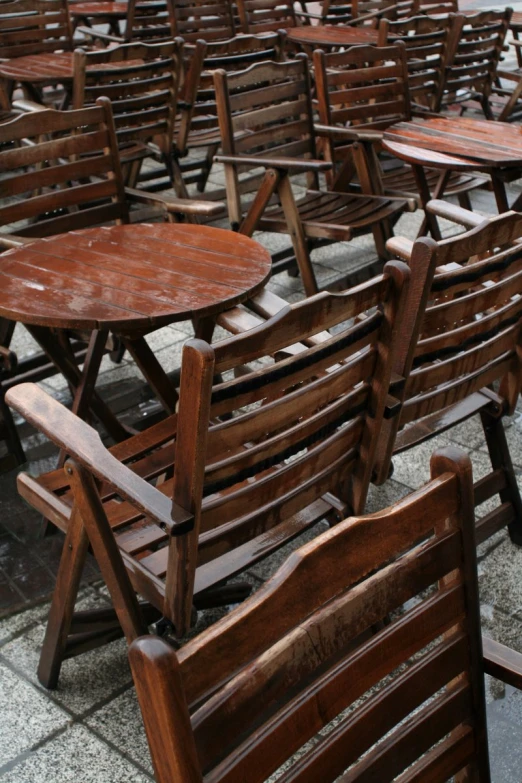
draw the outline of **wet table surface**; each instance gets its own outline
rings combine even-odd
[[[377,44],[378,36],[378,31],[374,29],[370,29],[363,27],[336,25],[309,25],[301,27],[289,28],[286,31],[288,40],[301,45],[318,47],[323,46],[348,46],[361,44]]]
[[[38,240],[23,247],[10,250],[3,254],[0,276],[0,315],[28,324],[61,328],[108,329],[129,332],[162,326],[172,322],[215,315],[245,300],[259,291],[271,275],[271,258],[269,252],[254,240],[233,232],[206,226],[164,223],[114,226],[82,230]]]
[[[73,79],[73,52],[47,52],[19,57],[0,63],[0,77],[12,81],[39,83],[55,80],[62,82]]]

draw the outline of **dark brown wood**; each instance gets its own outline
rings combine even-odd
[[[401,16],[412,16],[415,12],[415,0],[362,0],[353,0],[349,4],[344,0],[321,0],[319,13],[316,6],[309,10],[297,13],[307,21],[317,19],[321,26],[329,24],[342,26],[347,25],[373,28],[377,27],[380,19],[395,19]],[[300,4],[306,7],[306,1]]]
[[[391,393],[403,402],[400,416],[384,420],[378,459],[377,482],[385,481],[389,473],[391,457],[479,413],[493,470],[476,485],[476,504],[498,496],[500,503],[484,517],[477,508],[477,540],[481,541],[507,524],[513,542],[522,544],[522,504],[503,427],[503,416],[514,409],[522,387],[522,367],[520,363],[520,339],[522,324],[522,310],[515,292],[522,274],[519,245],[522,228],[522,216],[512,212],[477,223],[476,216],[470,213],[472,228],[457,236],[437,242],[427,238],[417,240],[409,251],[403,246],[402,258],[406,256],[412,270],[404,338],[396,358],[395,371],[400,379]],[[450,217],[452,208],[447,203],[432,201],[430,210],[436,214],[439,202],[444,217]],[[456,218],[461,223],[463,210],[456,207]],[[500,384],[498,394],[490,388],[497,380]],[[406,335],[411,333],[417,335],[409,344]]]
[[[291,238],[296,260],[309,296],[318,289],[310,257],[310,249],[319,242],[348,241],[355,235],[372,231],[376,237],[380,258],[385,259],[385,248],[380,235],[391,236],[391,229],[386,226],[408,206],[406,201],[379,196],[372,190],[363,194],[319,190],[318,172],[329,168],[329,162],[318,161],[313,124],[312,103],[307,57],[301,53],[292,61],[280,63],[260,63],[240,72],[228,74],[222,69],[215,71],[214,78],[223,154],[215,159],[224,162],[229,216],[232,227],[241,233],[262,230],[288,234]],[[267,180],[263,180],[261,187],[264,192],[247,206],[239,182],[239,171],[254,171],[260,167],[278,172],[279,181],[275,186],[281,205],[266,203]],[[292,174],[306,171],[309,187],[304,196],[294,199],[291,186]]]
[[[24,498],[65,531],[78,505],[90,538],[93,523],[99,527],[95,552],[109,587],[116,585],[115,605],[120,613],[124,565],[134,589],[170,619],[179,635],[190,625],[193,603],[211,604],[231,596],[223,587],[226,582],[324,518],[337,522],[345,513],[362,510],[373,469],[377,440],[384,413],[395,341],[403,311],[409,271],[403,263],[387,264],[383,275],[342,294],[323,294],[285,308],[252,330],[213,345],[195,339],[184,345],[178,413],[107,450],[96,432],[32,384],[11,388],[6,400],[61,447],[99,483],[87,510],[85,497],[95,490],[72,487],[62,470],[35,479],[22,473],[18,486]],[[63,647],[62,629],[70,619],[65,610],[75,598],[56,595],[47,641],[42,671],[53,670],[48,682],[54,683]],[[117,568],[101,550],[101,539],[108,537],[120,551],[121,562]],[[303,344],[303,351],[286,351],[294,344]],[[134,626],[132,605],[126,622]]]
[[[248,33],[252,34],[290,29],[295,28],[297,24],[296,12],[292,3],[285,0],[237,0],[237,5],[241,29],[243,33]]]
[[[400,122],[408,122],[412,117],[406,56],[407,50],[402,41],[392,46],[362,46],[350,48],[339,53],[326,54],[319,50],[314,53],[314,70],[316,79],[318,107],[321,124],[316,130],[323,136],[325,157],[333,163],[333,170],[326,175],[330,185],[336,191],[359,185],[366,192],[415,199],[423,205],[432,197],[438,197],[441,192],[463,198],[472,190],[485,185],[488,180],[458,171],[449,178],[439,169],[421,169],[408,163],[398,166],[378,156],[381,140],[379,133]],[[436,221],[428,215],[428,223],[433,236],[440,238]],[[426,232],[423,224],[420,235]]]
[[[339,25],[306,25],[287,30],[287,37],[289,41],[308,47],[318,48],[341,47],[370,44],[377,44],[378,38],[378,31],[372,28],[360,27],[351,27]]]
[[[410,95],[412,106],[424,111],[437,112],[440,106],[442,84],[444,77],[445,65],[448,59],[448,48],[450,32],[456,20],[452,13],[438,16],[428,16],[424,15],[395,20],[384,19],[379,22],[378,41],[380,46],[391,45],[400,40],[405,47]]]
[[[173,148],[174,125],[177,111],[178,92],[183,66],[182,58],[183,46],[181,38],[166,43],[150,44],[133,43],[90,52],[77,48],[74,53],[74,67],[73,108],[78,109],[94,104],[99,97],[106,96],[111,100],[125,183],[133,188],[136,184],[143,162],[146,158],[162,161],[170,178],[170,185],[179,197],[187,197]]]
[[[176,652],[163,641],[146,637],[131,644],[130,659],[158,783],[180,779],[198,781],[262,783],[283,765],[282,782],[303,783],[400,779],[406,781],[489,780],[489,769],[474,532],[471,466],[468,457],[452,448],[433,455],[431,483],[389,508],[371,516],[348,519],[291,555],[275,576],[244,604]],[[372,635],[367,631],[392,612]]]
[[[284,35],[280,32],[269,32],[255,35],[240,35],[224,41],[210,41],[198,40],[195,45],[185,47],[186,63],[186,74],[182,95],[183,102],[176,139],[177,152],[184,175],[184,181],[188,184],[195,182],[200,192],[204,191],[215,156],[221,144],[213,79],[213,71],[219,68],[231,73],[242,70],[253,63],[268,60],[279,61],[283,59]],[[189,152],[205,151],[203,160],[191,160],[185,164],[183,160]],[[224,192],[217,192],[217,198],[225,198]],[[212,198],[216,197],[216,192],[211,192]]]

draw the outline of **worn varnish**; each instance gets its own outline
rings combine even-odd
[[[282,783],[355,782],[445,783],[448,779],[490,782],[484,685],[484,670],[521,687],[522,656],[488,639],[481,643],[477,571],[472,512],[472,475],[468,457],[453,448],[436,452],[431,461],[432,482],[383,512],[347,520],[292,554],[276,574],[251,599],[176,652],[164,640],[146,637],[131,644],[130,660],[158,783],[263,783],[279,770]]]

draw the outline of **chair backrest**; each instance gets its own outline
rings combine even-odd
[[[185,47],[185,52],[189,54],[183,93],[183,101],[185,108],[182,109],[177,143],[179,150],[183,153],[187,151],[189,133],[208,132],[213,129],[218,131],[219,127],[213,77],[213,72],[218,68],[230,73],[242,70],[254,63],[267,60],[280,61],[283,57],[284,40],[282,36],[274,31],[257,35],[239,35],[229,40],[209,43],[199,40],[194,47]]]
[[[281,63],[269,62],[256,64],[243,71],[228,75],[224,70],[214,71],[214,81],[223,154],[271,157],[279,156],[316,159],[317,155],[314,136],[309,67],[306,55],[300,54],[293,60]],[[240,222],[242,213],[237,168],[224,164],[227,175],[227,198],[231,223]]]
[[[432,482],[383,512],[346,520],[292,554],[276,574],[252,598],[175,652],[164,640],[148,637],[136,640],[130,648],[130,660],[158,783],[245,780],[261,783],[280,770],[277,780],[314,783],[406,780],[442,783],[465,769],[472,779],[489,780],[483,667],[474,537],[471,468],[468,457],[451,448],[432,457]]]
[[[429,238],[420,238],[415,242],[410,263],[412,274],[407,314],[403,322],[407,344],[401,339],[394,370],[406,380],[392,393],[403,401],[402,412],[394,421],[384,422],[379,449],[377,476],[382,481],[387,475],[392,452],[397,451],[395,440],[399,426],[405,428],[446,409],[496,381],[500,381],[499,393],[507,409],[514,410],[522,384],[522,297],[520,293],[522,281],[522,215],[512,212],[484,221],[480,226],[459,235],[437,242]],[[438,416],[440,425],[450,426],[451,418]],[[428,437],[431,430],[421,426],[421,433]],[[403,448],[408,448],[408,438],[404,438]]]
[[[397,122],[411,120],[411,115],[405,47],[401,44],[394,46],[355,46],[338,53],[325,54],[322,50],[315,50],[313,57],[319,116],[322,124],[352,128],[357,131],[373,129],[382,130]],[[334,163],[334,171],[326,174],[333,185],[338,164],[351,159],[353,152],[353,142],[342,141],[335,143],[330,137],[324,141],[324,156]]]
[[[198,40],[212,41],[229,39],[235,35],[234,9],[231,0],[175,0],[174,7],[174,18],[176,35],[180,35],[188,43],[194,43]]]
[[[128,213],[122,181],[118,147],[110,103],[108,99],[98,99],[98,105],[91,108],[67,112],[48,110],[19,116],[12,121],[0,124],[0,197],[3,203],[0,207],[0,226],[10,226],[10,233],[27,237],[42,237],[114,221],[128,222]],[[20,220],[23,226],[11,226]]]
[[[177,565],[166,572],[165,614],[169,615],[180,635],[189,627],[194,586],[198,593],[214,583],[223,566],[222,556],[227,553],[236,573],[274,548],[288,525],[311,524],[327,511],[329,493],[350,509],[362,511],[372,471],[373,452],[385,404],[395,329],[401,318],[408,270],[401,264],[387,266],[382,276],[342,294],[323,293],[287,307],[255,329],[210,346],[201,341],[189,341],[183,350],[172,502],[196,516],[194,528],[188,535],[171,538],[169,562]],[[306,343],[313,335],[335,326],[339,327],[328,340],[288,355],[282,351],[295,343]],[[235,376],[233,369],[253,363],[251,373]],[[139,566],[148,566],[148,561],[141,560]],[[216,376],[223,380],[213,385]]]
[[[5,59],[61,50],[72,50],[72,30],[68,10],[67,0],[9,0],[0,4],[0,58]]]
[[[341,24],[360,20],[372,27],[377,26],[379,18],[396,19],[398,15],[403,15],[411,5],[410,0],[354,0],[348,3],[344,0],[322,0],[321,7],[322,24]]]
[[[293,3],[282,0],[237,0],[237,5],[242,32],[254,34],[264,32],[273,32],[296,26],[296,17]]]
[[[460,15],[451,30],[444,82],[441,86],[440,98],[443,106],[469,98],[470,94],[482,96],[487,100],[491,90],[509,26],[512,13],[512,8],[507,8],[503,11],[484,11],[469,15]]]
[[[182,60],[183,46],[181,38],[170,42],[150,44],[135,43],[89,52],[77,48],[74,53],[74,73],[73,106],[77,109],[94,104],[99,97],[106,96],[111,100],[118,143],[121,147],[132,142],[149,143],[153,138],[164,154],[171,154],[179,85],[183,64]]]
[[[174,0],[127,0],[128,5],[126,22],[123,37],[124,41],[149,42],[153,41],[158,42],[172,40],[177,34],[176,30]]]
[[[448,45],[451,28],[456,24],[456,17],[450,14],[437,17],[419,16],[393,21],[382,19],[379,25],[379,46],[395,44],[398,39],[403,42],[406,52],[410,98],[412,104],[431,111],[437,111],[439,107],[441,90],[444,79],[444,71],[448,56]]]

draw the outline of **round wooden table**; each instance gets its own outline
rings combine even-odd
[[[307,25],[302,27],[288,28],[286,32],[288,40],[305,48],[336,47],[342,47],[367,44],[372,45],[377,44],[379,32],[375,29],[369,29],[365,27],[336,25]]]
[[[482,171],[490,174],[499,213],[522,209],[522,195],[517,198],[512,206],[508,204],[505,182],[520,177],[522,169],[522,129],[519,125],[460,117],[450,118],[442,117],[419,119],[395,124],[384,131],[383,147],[394,155],[411,164],[415,171],[423,208],[430,197],[424,173],[424,167],[440,169],[443,173],[436,197],[442,198],[445,186],[452,171]],[[433,215],[429,224],[433,235],[437,240],[441,236]]]
[[[73,52],[67,51],[65,52],[46,52],[14,58],[0,63],[0,77],[10,81],[23,82],[32,82],[41,84],[73,79]]]
[[[104,329],[130,335],[178,321],[213,316],[249,298],[263,287],[271,274],[271,257],[267,250],[250,238],[227,230],[197,225],[160,223],[91,228],[36,240],[25,246],[3,252],[0,268],[0,316],[35,325],[89,330]]]
[[[25,246],[3,252],[0,268],[0,317],[22,322],[76,391],[72,410],[82,416],[90,407],[116,440],[129,435],[93,389],[110,330],[119,335],[159,399],[169,412],[174,411],[177,398],[175,389],[145,340],[146,333],[174,322],[190,319],[206,328],[218,314],[246,300],[261,290],[271,275],[271,256],[267,250],[250,238],[227,230],[197,225],[161,223],[92,228],[36,240]],[[92,332],[86,360],[82,372],[49,327],[60,330],[75,329]]]

